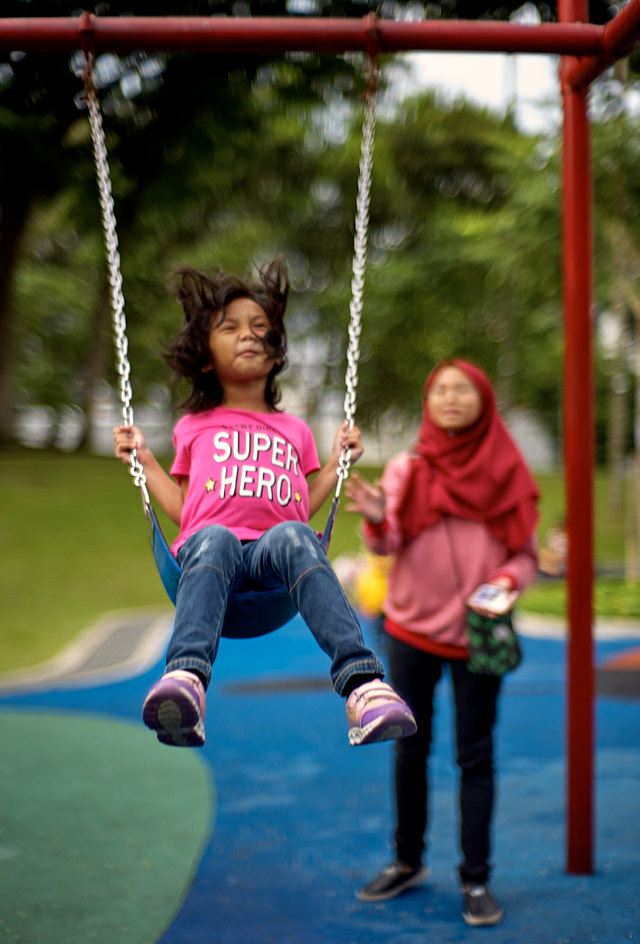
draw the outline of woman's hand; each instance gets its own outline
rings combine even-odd
[[[355,471],[344,485],[349,502],[345,507],[346,511],[361,514],[365,519],[374,524],[380,524],[385,520],[386,510],[386,498],[384,490],[378,483],[371,484]]]
[[[467,603],[470,609],[482,616],[492,618],[509,612],[513,607],[519,595],[518,591],[514,589],[513,581],[508,577],[499,576],[476,590]],[[490,600],[487,595],[489,588],[496,592],[495,600]],[[482,600],[474,598],[480,591]]]
[[[128,466],[131,461],[130,457],[131,451],[135,449],[138,456],[148,450],[144,436],[141,430],[134,426],[122,425],[114,428],[113,431],[115,456]]]

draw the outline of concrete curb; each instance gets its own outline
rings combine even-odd
[[[143,673],[157,663],[165,649],[173,627],[173,610],[165,608],[142,608],[108,612],[103,615],[53,658],[39,665],[0,675],[0,695],[9,694],[13,691],[32,691],[104,685],[130,678]]]
[[[515,625],[519,634],[532,637],[554,639],[565,639],[568,634],[567,619],[562,617],[549,616],[518,610],[515,615]],[[594,626],[594,640],[622,640],[627,638],[631,640],[640,639],[640,620],[609,618],[596,618]]]

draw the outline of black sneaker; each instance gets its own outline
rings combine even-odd
[[[500,922],[503,916],[503,909],[493,895],[487,885],[464,885],[463,890],[465,902],[465,909],[462,914],[466,923],[473,926],[494,925]]]
[[[356,893],[358,899],[365,902],[380,901],[390,899],[423,882],[428,874],[428,870],[421,865],[410,867],[399,861],[395,861],[384,868],[377,877]]]

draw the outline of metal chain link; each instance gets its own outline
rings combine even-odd
[[[354,245],[351,288],[350,317],[348,329],[347,367],[345,377],[345,391],[344,406],[345,418],[350,428],[354,427],[358,379],[359,347],[362,315],[370,216],[370,198],[375,130],[378,66],[373,60],[370,65],[370,75],[365,100],[356,207]],[[351,451],[348,447],[342,450],[337,471],[338,479],[335,496],[339,497],[343,481],[348,477],[351,462],[350,457]]]
[[[128,355],[127,329],[115,214],[106,144],[101,112],[96,91],[91,76],[92,60],[89,56],[84,74],[85,96],[88,108],[100,203],[104,242],[106,251],[116,358],[116,368],[120,379],[119,394],[122,406],[123,425],[133,426],[131,367]],[[131,465],[130,472],[136,485],[141,491],[143,502],[147,507],[150,500],[146,485],[146,476],[134,449],[130,454]]]

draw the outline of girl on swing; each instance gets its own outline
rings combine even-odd
[[[212,278],[191,268],[180,269],[176,294],[184,309],[186,321],[170,346],[166,359],[176,374],[189,380],[192,391],[181,405],[185,412],[174,428],[175,458],[168,476],[149,449],[140,428],[120,425],[114,429],[115,456],[128,465],[134,448],[145,471],[147,487],[165,514],[181,528],[172,548],[182,571],[177,594],[175,624],[167,651],[165,675],[150,689],[143,706],[143,719],[162,743],[179,746],[204,745],[205,695],[219,643],[229,593],[247,586],[268,588],[284,583],[295,605],[321,647],[331,658],[331,678],[335,691],[346,698],[350,745],[366,744],[411,735],[417,730],[411,710],[383,679],[385,670],[374,652],[365,646],[359,622],[338,582],[318,538],[307,522],[335,488],[339,456],[349,446],[353,462],[362,454],[359,429],[340,426],[328,463],[321,469],[311,430],[302,420],[277,409],[280,396],[275,380],[286,365],[286,331],[283,321],[290,284],[280,261],[276,259],[245,280],[221,273]]]

